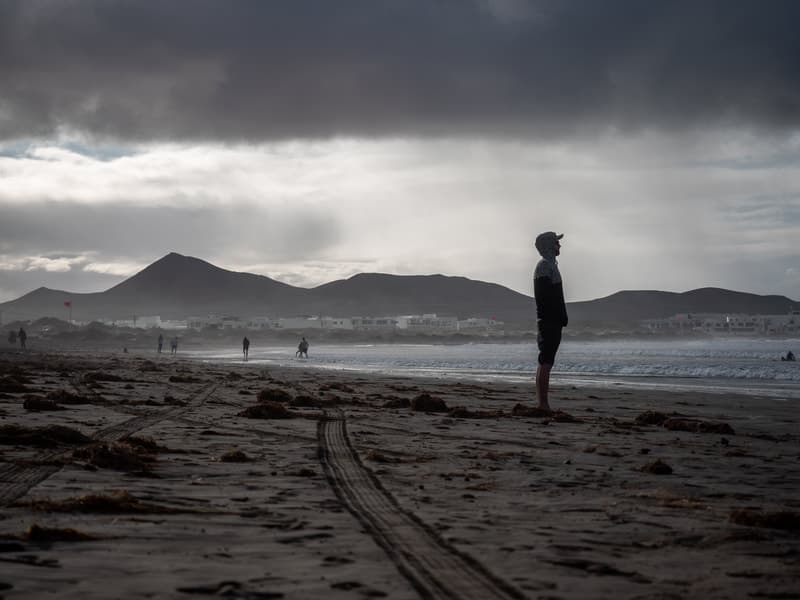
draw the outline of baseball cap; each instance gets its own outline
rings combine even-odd
[[[535,243],[535,247],[540,251],[543,249],[552,248],[555,244],[557,242],[564,237],[564,234],[557,234],[552,231],[548,231],[542,233],[537,236]]]

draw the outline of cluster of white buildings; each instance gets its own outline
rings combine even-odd
[[[222,316],[190,317],[185,320],[163,320],[158,316],[138,316],[131,319],[102,321],[108,325],[121,327],[201,330],[207,328],[261,330],[267,329],[282,330],[303,330],[398,331],[442,333],[446,332],[487,333],[495,330],[503,326],[503,322],[490,318],[477,318],[459,319],[453,316],[441,316],[434,313],[420,315],[352,317],[302,316],[281,318]]]
[[[193,329],[203,329],[209,327],[226,329],[320,330],[376,331],[461,332],[479,333],[491,331],[503,326],[503,322],[488,318],[477,318],[459,319],[453,316],[440,316],[433,313],[421,315],[350,317],[307,316],[289,317],[272,319],[265,317],[240,318],[236,317],[192,317],[187,320],[187,327]]]
[[[771,315],[727,314],[705,313],[680,314],[664,319],[649,319],[641,322],[641,326],[648,330],[656,332],[687,332],[692,331],[724,336],[735,335],[783,335],[800,334],[800,311],[795,311],[785,314]]]

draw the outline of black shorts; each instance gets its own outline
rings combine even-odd
[[[556,324],[544,322],[538,322],[537,346],[539,350],[538,363],[544,365],[553,365],[555,360],[556,353],[560,345],[562,334],[562,328],[560,324]]]

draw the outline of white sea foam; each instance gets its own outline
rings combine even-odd
[[[557,357],[553,375],[557,381],[591,381],[597,384],[619,384],[657,387],[668,386],[709,390],[724,390],[800,399],[800,362],[781,362],[780,357],[790,349],[800,350],[800,340],[756,340],[735,339],[680,342],[632,341],[564,342]],[[311,346],[309,361],[293,359],[293,348],[251,346],[249,365],[300,365],[317,368],[389,373],[404,375],[516,381],[530,380],[535,372],[537,350],[533,343],[506,344],[422,345],[376,344]],[[190,353],[201,359],[217,362],[241,361],[241,353],[208,351]]]

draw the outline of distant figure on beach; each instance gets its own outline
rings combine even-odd
[[[24,350],[26,349],[26,343],[27,335],[25,331],[21,326],[20,328],[17,335],[17,336],[19,340],[21,349]]]
[[[791,362],[796,360],[795,356],[791,350],[789,350],[786,355],[786,356],[781,358],[784,361],[789,361]]]
[[[8,337],[7,337],[9,344],[14,345],[16,345],[17,339],[17,334],[15,330],[10,330],[8,333]]]
[[[177,336],[174,336],[171,340],[171,354],[174,355],[177,353],[178,344],[178,340]]]
[[[309,344],[305,337],[302,337],[302,339],[298,346],[298,350],[296,352],[296,357],[303,357],[308,358],[308,350]]]
[[[157,342],[158,353],[160,354],[162,352],[163,342],[164,341],[163,334],[159,334]]]
[[[242,345],[243,349],[244,361],[247,361],[249,352],[250,341],[246,336],[243,338]]]
[[[567,327],[568,319],[563,291],[562,278],[555,258],[560,255],[560,240],[564,235],[549,231],[536,236],[535,246],[542,257],[534,269],[534,291],[537,313],[537,324],[538,366],[536,374],[536,393],[539,409],[550,410],[548,397],[550,375],[561,340],[563,327]]]

